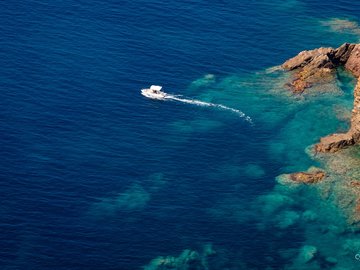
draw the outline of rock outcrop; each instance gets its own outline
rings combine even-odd
[[[312,172],[299,172],[291,174],[289,176],[291,180],[298,183],[311,184],[317,183],[324,179],[325,175],[325,174],[323,171],[319,170],[320,171]]]
[[[290,89],[296,94],[301,94],[309,87],[336,79],[336,69],[341,66],[353,74],[358,80],[354,90],[354,95],[353,108],[351,112],[350,128],[347,132],[334,134],[321,138],[320,142],[314,146],[314,151],[317,155],[317,159],[322,161],[324,169],[326,172],[317,168],[311,168],[305,172],[298,172],[290,174],[280,175],[276,180],[282,184],[300,186],[299,184],[319,184],[315,187],[321,192],[321,196],[325,199],[333,200],[348,218],[348,224],[360,229],[360,175],[358,169],[360,165],[360,160],[358,156],[358,149],[343,149],[356,144],[360,144],[360,44],[352,44],[346,43],[336,49],[328,48],[321,48],[309,51],[305,51],[290,59],[283,64],[282,68],[291,72],[292,80],[289,84]],[[309,259],[316,255],[316,248],[310,248]],[[326,84],[322,88],[314,87],[313,91],[320,89],[328,89]],[[333,155],[323,154],[321,153],[333,153],[339,152]],[[326,176],[327,181],[324,180]]]
[[[342,149],[356,144],[360,142],[360,81],[359,79],[354,91],[354,104],[352,112],[351,121],[351,127],[347,133],[338,134],[334,134],[321,138],[320,143],[315,145],[315,152],[336,152]],[[359,59],[360,61],[360,56]]]
[[[322,170],[316,167],[310,167],[307,171],[297,172],[296,173],[284,174],[278,176],[277,180],[279,183],[286,184],[315,184],[320,182],[323,181],[326,176],[326,173]]]
[[[283,68],[287,70],[292,70],[303,67],[307,65],[313,61],[313,59],[317,57],[322,55],[326,55],[334,50],[333,48],[324,48],[322,47],[317,49],[311,50],[306,50],[301,52],[296,56],[288,60],[284,63],[282,65]]]
[[[346,147],[351,146],[355,144],[355,140],[353,139],[352,135],[348,133],[343,133],[345,134],[334,134],[321,138],[319,143],[315,145],[315,151],[318,152],[337,152],[337,151]]]
[[[305,89],[317,84],[327,83],[336,79],[336,68],[342,66],[353,74],[356,78],[360,78],[360,44],[355,44],[345,43],[336,49],[330,48],[320,48],[308,51],[301,52],[296,56],[288,60],[282,64],[283,69],[294,72],[292,80],[288,85],[293,92],[299,94],[303,93]],[[315,152],[335,152],[346,147],[351,146],[360,142],[360,79],[354,89],[354,105],[351,118],[351,127],[347,133],[339,134],[334,134],[324,137],[320,141],[315,147]]]
[[[357,45],[346,43],[336,49],[330,48],[320,48],[312,50],[300,52],[298,55],[288,60],[282,64],[282,68],[289,71],[293,71],[293,79],[288,85],[291,90],[295,93],[303,93],[305,89],[317,84],[328,83],[336,79],[336,74],[335,69],[339,66],[347,64],[348,60],[351,59],[348,70],[352,71],[353,70],[357,72],[360,71],[360,69],[357,65],[356,56],[352,52]]]
[[[334,80],[334,66],[331,61],[328,55],[333,52],[333,48],[320,48],[314,50],[301,52],[301,53],[285,62],[282,66],[285,70],[294,71],[293,76],[292,82],[288,84],[289,88],[295,93],[301,93],[307,88],[311,87],[315,83],[326,82]]]
[[[350,54],[345,64],[345,68],[351,72],[352,72],[355,77],[358,78],[360,75],[360,44],[356,44]]]

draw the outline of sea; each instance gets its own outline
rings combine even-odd
[[[301,192],[289,191],[277,181],[277,176],[321,165],[308,154],[309,147],[327,134],[348,130],[355,79],[345,71],[339,69],[337,82],[327,86],[327,91],[304,95],[293,95],[284,85],[289,75],[279,70],[278,66],[301,51],[321,47],[337,47],[346,42],[358,42],[360,38],[360,2],[347,0],[211,0],[188,0],[180,1],[140,0],[126,1],[104,0],[13,0],[0,3],[0,270],[52,269],[97,270],[170,269],[177,270],[294,269],[360,269],[360,235],[356,233],[324,237],[324,228],[341,228],[347,219],[338,213],[337,206],[325,204],[315,191]],[[140,89],[159,84],[172,98],[161,101],[149,99],[141,95]]]

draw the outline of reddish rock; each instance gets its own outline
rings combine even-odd
[[[315,151],[318,152],[336,152],[339,150],[355,144],[355,142],[351,134],[347,133],[343,133],[345,134],[334,134],[321,138],[320,143],[318,143],[315,147]]]
[[[312,172],[299,172],[291,174],[289,176],[291,180],[298,183],[311,184],[317,183],[321,181],[325,177],[325,173],[324,172],[319,170],[320,171]]]
[[[355,77],[359,77],[360,75],[360,44],[356,44],[350,54],[346,62],[345,67],[348,70],[353,73]]]
[[[300,79],[296,79],[291,83],[289,85],[291,90],[295,93],[302,93],[305,89],[310,87],[312,85],[308,82],[303,81],[305,80]]]
[[[320,48],[301,52],[296,56],[286,61],[282,66],[286,70],[292,71],[293,78],[291,82],[287,84],[292,91],[297,94],[303,93],[305,89],[317,84],[328,83],[336,78],[336,68],[343,65],[347,70],[352,72],[357,79],[360,75],[360,44],[355,44],[345,43],[336,49],[330,48]],[[339,134],[334,134],[324,137],[315,147],[316,152],[335,152],[346,147],[351,146],[360,142],[360,79],[354,89],[354,105],[351,117],[351,127],[347,133]]]
[[[356,144],[360,142],[360,81],[359,79],[354,91],[354,104],[352,112],[351,121],[351,127],[347,133],[339,134],[334,134],[321,138],[320,142],[315,147],[315,152],[336,152],[342,149]]]
[[[293,70],[293,81],[289,84],[290,88],[293,92],[298,94],[302,93],[305,89],[310,87],[315,84],[320,83],[325,83],[334,80],[335,76],[334,70],[336,66],[332,61],[330,57],[332,55],[336,55],[334,48],[320,48],[314,50],[301,52],[301,53],[285,62],[282,66],[285,70]]]
[[[351,187],[360,188],[360,181],[354,180],[350,182],[350,185]]]
[[[310,62],[311,62],[314,57],[321,55],[325,55],[333,51],[335,49],[331,48],[322,48],[324,47],[312,50],[306,50],[301,52],[296,56],[288,60],[284,63],[282,65],[283,68],[287,70],[293,70],[297,68],[302,67],[306,65]]]
[[[301,93],[306,89],[316,84],[332,82],[335,79],[336,75],[335,69],[339,66],[343,66],[350,71],[357,77],[360,76],[360,44],[355,44],[345,43],[336,49],[330,48],[320,48],[312,50],[300,52],[298,55],[286,61],[282,66],[285,70],[293,71],[293,80],[289,85],[291,90],[295,93]]]
[[[329,54],[329,56],[332,60],[335,65],[343,65],[347,62],[349,57],[350,57],[352,51],[355,46],[355,44],[345,43],[335,50],[334,52]]]
[[[355,212],[358,213],[360,213],[360,200],[357,200],[355,208]]]

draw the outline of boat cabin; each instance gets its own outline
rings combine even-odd
[[[162,90],[162,86],[155,85],[151,85],[150,90],[152,90],[153,93],[158,93]]]

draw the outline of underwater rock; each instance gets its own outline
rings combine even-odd
[[[176,270],[174,269],[183,270],[204,270],[208,269],[208,258],[216,254],[216,253],[212,247],[212,245],[205,245],[202,252],[198,252],[193,250],[185,249],[178,257],[170,256],[163,257],[163,256],[158,257],[152,260],[148,265],[144,266],[143,270],[167,270],[171,269]]]
[[[282,66],[280,65],[276,65],[278,66],[274,66],[266,69],[265,72],[267,74],[278,72],[283,70]]]
[[[337,119],[343,122],[350,122],[351,118],[351,112],[348,108],[339,106],[334,106],[334,110]]]
[[[306,210],[302,215],[303,220],[308,221],[306,222],[310,222],[314,221],[318,218],[317,214],[310,210]]]
[[[288,211],[288,210],[279,214],[275,220],[276,224],[275,223],[276,227],[277,227],[281,229],[285,229],[290,227],[297,223],[299,221],[300,217],[300,216],[297,212],[293,211]]]
[[[288,265],[290,266],[283,268],[289,270],[310,269],[312,270],[323,269],[319,264],[317,259],[316,258],[319,252],[317,247],[310,245],[304,245],[297,251],[297,255],[296,257],[292,259],[291,265]]]
[[[356,21],[352,21],[348,19],[332,18],[332,19],[325,21],[322,22],[322,25],[329,27],[332,31],[337,32],[347,32],[352,34],[359,35],[360,33],[360,28],[357,22]]]
[[[207,74],[203,76],[203,77],[196,80],[191,83],[190,87],[194,89],[197,89],[203,87],[208,87],[212,84],[216,82],[216,76],[213,74]]]
[[[272,215],[277,212],[283,208],[290,206],[294,204],[294,200],[290,197],[279,193],[269,193],[271,194],[264,195],[259,197],[258,202],[259,205],[263,205],[261,210],[263,211],[264,215]]]
[[[192,269],[201,270],[206,268],[202,265],[200,256],[198,252],[190,250],[184,250],[179,257],[168,256],[166,257],[159,257],[151,261],[150,264],[144,267],[145,270],[155,270],[176,269],[180,269],[185,270]]]
[[[300,251],[299,258],[302,262],[307,263],[311,261],[316,255],[318,251],[316,247],[315,246],[305,245],[307,246],[303,246]]]
[[[330,264],[333,265],[337,264],[338,262],[338,260],[336,258],[332,257],[329,257],[325,258],[325,261]]]
[[[91,206],[91,211],[94,215],[99,216],[112,216],[118,213],[123,211],[127,212],[138,211],[143,209],[151,199],[151,194],[147,191],[139,184],[134,184],[123,192],[118,194],[114,197],[109,197],[103,198],[98,202],[94,203],[92,207]]]
[[[249,164],[245,166],[244,167],[244,172],[246,176],[253,179],[257,179],[263,177],[265,175],[265,171],[264,170],[260,165],[254,164]]]
[[[351,226],[352,230],[360,230],[360,170],[359,172],[360,161],[359,157],[360,151],[360,146],[355,146],[350,148],[349,148],[330,155],[328,154],[323,154],[319,153],[316,157],[323,165],[327,175],[327,181],[324,181],[315,186],[322,194],[328,193],[326,198],[333,202],[341,212],[346,220],[346,224]]]
[[[359,252],[360,248],[360,240],[356,238],[357,239],[346,239],[344,244],[343,245],[343,250],[349,254],[353,254]]]

